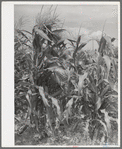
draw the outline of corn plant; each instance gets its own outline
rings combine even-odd
[[[75,115],[80,114],[79,118],[82,120],[75,124],[77,124],[85,119],[87,127],[84,130],[89,133],[90,138],[93,140],[93,143],[97,140],[104,142],[104,143],[107,142],[110,137],[111,133],[111,121],[113,121],[117,122],[118,112],[118,96],[117,87],[116,89],[117,83],[117,64],[115,61],[114,54],[112,49],[107,49],[108,47],[107,43],[108,44],[107,40],[103,37],[102,37],[99,44],[98,54],[98,58],[96,59],[90,55],[92,60],[92,62],[89,58],[89,55],[84,51],[81,48],[81,52],[80,50],[77,60],[77,64],[74,59],[75,66],[77,69],[81,68],[79,72],[78,70],[76,74],[78,76],[79,80],[78,82],[75,82],[76,89],[77,91],[76,95],[69,100],[66,106],[67,108],[66,112],[67,114],[66,118],[68,121],[68,118],[71,114],[71,109],[74,109],[75,113]],[[81,53],[82,62],[79,67],[78,61]],[[75,51],[73,55],[77,54]],[[75,125],[74,129],[77,126]],[[79,40],[80,39],[78,39],[77,44]]]
[[[53,98],[58,95],[62,92],[62,85],[59,81],[58,76],[55,80],[55,72],[54,74],[52,67],[57,66],[61,71],[63,67],[63,60],[64,59],[60,60],[60,55],[58,51],[65,47],[64,43],[63,42],[59,42],[61,39],[59,35],[57,34],[63,31],[63,29],[54,30],[57,20],[57,15],[56,17],[54,13],[53,16],[48,16],[48,19],[44,17],[43,20],[41,15],[40,13],[38,17],[37,15],[37,25],[35,25],[31,33],[27,31],[19,29],[15,29],[15,114],[17,114],[20,110],[25,112],[27,113],[26,121],[29,117],[32,124],[33,120],[36,126],[36,129],[39,133],[39,121],[40,117],[44,117],[47,121],[45,121],[43,125],[45,125],[48,120],[50,127],[53,132],[56,118],[57,116],[60,120],[60,116],[61,117],[59,104],[56,98]],[[31,42],[25,33],[25,32],[30,34],[31,36]],[[30,45],[28,44],[28,40],[32,44]],[[25,111],[24,111],[23,107],[25,106]],[[42,22],[39,21],[41,20]],[[22,132],[21,130],[20,133]]]

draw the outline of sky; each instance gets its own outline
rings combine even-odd
[[[82,32],[87,34],[91,32],[93,32],[102,31],[103,29],[104,23],[106,19],[105,27],[104,28],[104,32],[108,35],[112,37],[118,38],[118,6],[116,5],[73,5],[60,5],[59,3],[58,7],[57,5],[53,5],[51,9],[55,9],[56,7],[57,6],[56,12],[58,15],[59,13],[59,19],[63,22],[64,20],[64,28],[65,28],[70,31],[77,35],[80,27],[81,25],[81,29],[80,33],[82,33]],[[15,20],[18,20],[19,17],[24,16],[28,19],[28,21],[24,27],[24,29],[31,31],[33,27],[36,23],[35,20],[37,15],[41,10],[42,5],[15,5],[14,8],[14,12]],[[44,5],[43,8],[42,13],[44,14],[45,11],[49,9],[51,5]]]

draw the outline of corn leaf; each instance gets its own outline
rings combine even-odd
[[[32,35],[32,33],[28,31],[24,30],[20,30],[27,33],[31,35]]]
[[[118,83],[117,82],[115,83],[111,78],[110,80],[110,76],[108,79],[110,87],[116,92],[118,93]]]
[[[99,54],[97,62],[98,65],[102,65],[104,60],[102,56],[100,55],[102,54]]]
[[[60,45],[64,42],[65,39],[61,39],[55,44]]]
[[[28,109],[28,115],[30,116],[32,111],[31,106],[32,108],[31,102],[31,98],[30,100],[29,94],[33,94],[32,93],[30,89],[26,95],[26,98],[29,104]]]
[[[77,48],[79,44],[81,39],[81,36],[79,36],[76,43],[77,44]]]
[[[108,114],[105,110],[101,110],[102,113],[104,113],[105,119],[105,121],[107,125],[107,130],[109,136],[111,132],[111,126],[110,119]]]
[[[113,114],[112,118],[113,116],[117,118],[118,116],[118,97],[113,95],[108,95],[110,96],[105,96],[103,99],[102,97],[103,101],[103,102],[100,109],[105,109],[107,113],[108,112],[109,114]]]
[[[101,40],[100,40],[98,52],[102,54],[103,56],[103,50],[104,50],[106,45],[106,41],[104,37],[102,36]]]
[[[89,89],[95,93],[97,92],[96,86],[92,83],[90,81],[89,85]]]
[[[27,95],[27,97],[25,97],[29,100],[27,101],[30,101],[29,94],[32,95],[32,91],[30,90],[28,90]]]
[[[100,97],[103,97],[107,92],[110,88],[110,86],[108,84],[102,91],[100,95]]]
[[[106,99],[109,101],[106,101],[106,107],[105,108],[108,113],[113,113],[117,114],[118,104],[117,106],[117,101],[112,101],[112,99]]]
[[[78,51],[82,49],[87,43],[83,43],[78,47]]]
[[[23,81],[21,82],[20,82],[16,85],[28,86],[30,85],[30,83]]]
[[[39,86],[39,92],[46,107],[49,106],[47,98],[46,99],[43,87]]]
[[[106,133],[106,134],[108,138],[108,130],[106,124],[101,120],[97,119],[96,121],[98,121],[103,127]]]
[[[90,81],[89,86],[92,91],[96,93],[97,91],[96,84],[95,86],[94,78],[90,75],[89,74],[89,79]]]
[[[88,73],[87,72],[83,74],[85,75],[79,75],[78,90],[78,95],[80,96],[82,88],[83,87],[84,81],[87,77]]]
[[[105,54],[103,58],[107,67],[107,80],[108,78],[111,66],[111,59],[106,55]]]
[[[67,30],[63,29],[56,29],[58,30],[54,30],[53,33],[55,33],[57,35],[62,32]]]
[[[99,96],[98,99],[96,103],[96,111],[101,107],[102,101],[101,103],[101,98]]]
[[[71,98],[66,105],[66,108],[68,109],[65,110],[66,114],[66,119],[68,125],[68,119],[71,114],[71,110],[73,102],[73,98]]]
[[[16,30],[19,32],[17,33],[21,33],[31,44],[31,42],[27,36],[20,30]]]
[[[52,103],[56,106],[57,110],[57,114],[59,115],[59,118],[61,118],[61,114],[60,107],[56,98],[49,96],[50,99],[51,97]]]
[[[35,28],[35,31],[43,38],[49,41],[51,41],[49,38],[42,30]]]
[[[75,40],[69,39],[68,40],[73,43],[73,42],[77,42]]]
[[[53,43],[57,43],[60,39],[61,41],[61,37],[59,37],[59,36],[55,34],[51,34],[50,39],[51,39],[55,42]]]
[[[115,59],[112,59],[112,63],[114,72],[115,77],[117,80],[117,67],[115,63]]]
[[[52,106],[48,107],[46,107],[46,110],[49,123],[51,129],[54,134],[53,130],[54,132],[54,128],[53,123],[55,123],[55,116]]]
[[[108,46],[114,56],[114,53],[112,45],[111,38],[107,36],[104,37],[106,41]]]
[[[79,36],[76,43],[76,47],[73,54],[74,62],[75,65],[75,60],[76,54],[78,50],[78,46],[80,42],[81,38],[81,36]]]

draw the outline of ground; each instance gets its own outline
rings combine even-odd
[[[15,145],[26,145],[47,146],[55,145],[56,146],[72,146],[93,145],[93,143],[90,138],[89,138],[87,133],[84,133],[82,128],[79,124],[79,127],[73,131],[73,126],[68,126],[63,130],[58,129],[57,135],[53,136],[50,131],[48,134],[48,136],[45,135],[43,130],[43,134],[42,135],[42,131],[39,133],[36,131],[34,127],[28,127],[21,135],[17,134],[15,134]],[[94,142],[94,145],[102,145],[103,147],[106,146],[113,145],[117,145],[117,132],[115,128],[114,127],[111,135],[111,138],[108,139],[108,143],[103,143],[98,141]]]

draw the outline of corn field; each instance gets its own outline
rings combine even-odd
[[[80,146],[91,145],[100,145],[105,146],[106,144],[113,145],[118,144],[118,47],[115,47],[113,43],[116,39],[107,35],[103,28],[100,39],[90,39],[86,42],[82,42],[83,35],[77,34],[76,40],[68,38],[64,38],[64,36],[67,32],[67,30],[63,28],[63,22],[61,22],[56,12],[56,9],[52,10],[52,5],[47,13],[46,11],[42,16],[43,6],[37,16],[35,26],[33,26],[32,32],[30,32],[21,28],[24,23],[26,22],[22,16],[15,24],[14,29],[14,66],[15,86],[14,90],[15,104],[14,119],[15,127],[15,145],[40,145],[47,146],[52,145],[69,146],[76,145]],[[93,41],[98,44],[98,48],[90,50],[87,47],[88,43]]]

